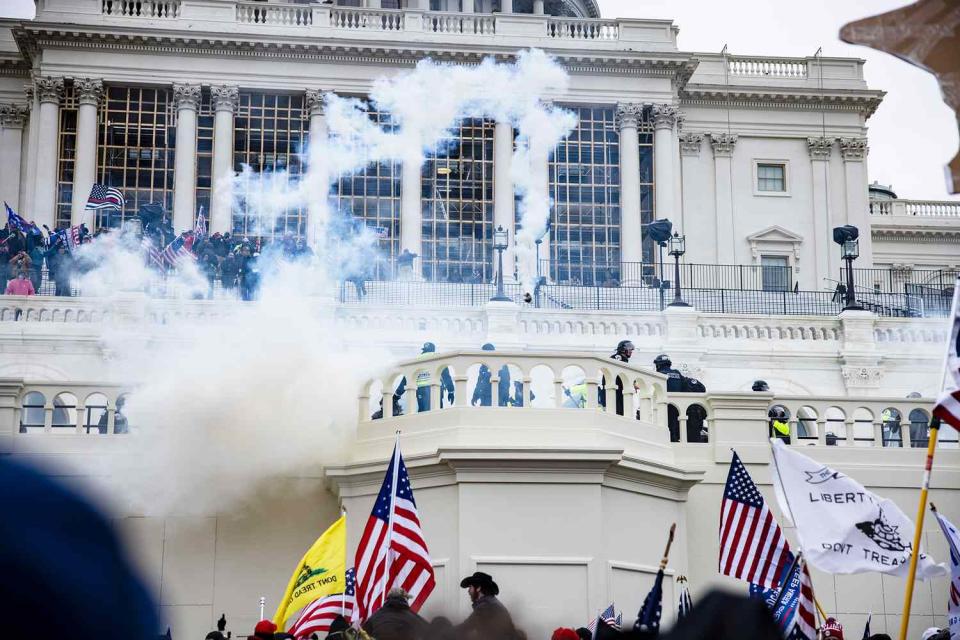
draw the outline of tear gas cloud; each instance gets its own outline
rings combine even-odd
[[[349,344],[329,313],[329,300],[340,280],[377,259],[376,237],[365,226],[339,214],[329,192],[335,177],[358,172],[373,163],[394,161],[422,163],[427,154],[441,153],[461,119],[487,118],[510,123],[518,130],[511,172],[521,198],[516,252],[522,284],[532,291],[536,272],[534,241],[545,231],[550,210],[545,159],[576,124],[575,115],[544,102],[544,96],[563,92],[568,84],[565,72],[541,51],[522,52],[514,65],[497,64],[489,59],[473,68],[422,61],[414,70],[375,82],[369,101],[377,110],[392,114],[389,127],[374,122],[361,100],[326,95],[326,136],[314,139],[302,153],[307,169],[302,177],[282,171],[259,173],[245,166],[228,184],[215,185],[215,198],[228,198],[230,209],[253,218],[253,231],[267,235],[289,209],[309,210],[312,256],[292,262],[279,259],[268,250],[257,260],[262,276],[258,301],[246,304],[218,303],[215,317],[130,327],[121,323],[105,326],[102,342],[110,356],[109,375],[134,386],[123,409],[131,427],[126,452],[111,463],[109,489],[130,507],[145,514],[210,513],[240,501],[257,489],[259,481],[280,474],[316,473],[322,465],[343,458],[356,424],[356,400],[361,384],[391,364],[385,350]],[[127,232],[103,235],[79,250],[78,260],[90,265],[79,283],[85,294],[126,297],[130,291],[150,291],[158,276],[145,266],[138,236]],[[194,263],[186,259],[167,281],[165,293],[188,299],[206,293],[207,280]],[[148,299],[143,303],[170,311],[179,301]]]

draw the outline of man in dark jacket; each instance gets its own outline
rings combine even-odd
[[[519,635],[513,624],[512,619],[507,609],[496,597],[499,593],[499,588],[490,575],[482,572],[475,572],[472,576],[462,579],[460,587],[466,589],[471,600],[473,611],[460,627],[458,637],[468,640],[517,640]]]
[[[364,631],[377,640],[424,640],[428,631],[428,623],[410,608],[408,601],[409,595],[401,589],[394,588],[388,593],[382,607],[363,623],[362,627]]]

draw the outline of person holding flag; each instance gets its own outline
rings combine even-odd
[[[346,586],[346,517],[342,516],[319,537],[301,559],[293,573],[273,619],[278,628],[285,629],[289,621],[297,611],[326,596],[345,592]]]

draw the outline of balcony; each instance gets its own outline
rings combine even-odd
[[[920,222],[915,218],[932,219],[944,219],[956,221],[960,226],[960,200],[948,201],[930,201],[895,199],[886,200],[874,199],[869,202],[869,211],[871,215],[885,218],[914,218],[914,223]]]

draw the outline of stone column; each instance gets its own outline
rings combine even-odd
[[[826,279],[836,280],[839,272],[838,259],[839,251],[833,251],[832,232],[830,227],[829,176],[833,142],[833,138],[819,137],[811,137],[807,139],[812,168],[812,184],[813,188],[812,201],[814,237],[813,242],[815,253],[815,279],[811,286],[802,287],[817,290],[830,285]]]
[[[654,145],[655,212],[656,219],[669,218],[678,220],[675,209],[674,196],[675,183],[674,168],[674,139],[673,130],[678,114],[676,107],[668,104],[658,104],[653,106],[652,112],[655,130]]]
[[[621,249],[621,263],[642,263],[642,224],[640,200],[639,166],[639,146],[638,123],[643,111],[642,105],[636,104],[622,103],[617,105],[617,117],[620,133],[621,223],[620,245]]]
[[[308,186],[311,190],[308,207],[308,218],[306,226],[307,243],[316,247],[316,241],[319,234],[319,228],[323,221],[326,202],[328,197],[330,180],[327,176],[327,172],[322,155],[322,142],[327,138],[328,130],[324,112],[325,105],[323,91],[313,89],[305,91],[305,99],[309,115],[309,136],[308,159],[313,180]]]
[[[174,168],[173,226],[176,234],[193,228],[196,209],[197,139],[197,113],[201,97],[201,85],[181,84],[174,84],[173,89],[174,100],[177,112],[176,142]]]
[[[508,14],[513,13],[513,0],[501,0],[501,14]]]
[[[21,162],[21,157],[23,146],[23,130],[27,115],[27,107],[19,104],[0,104],[0,169],[0,200],[6,201],[16,211],[20,212]]]
[[[229,232],[232,227],[232,177],[234,173],[234,114],[239,101],[237,86],[220,85],[211,87],[211,95],[215,108],[213,157],[212,166],[213,194],[211,205],[209,233]]]
[[[62,77],[39,76],[35,80],[35,88],[40,105],[39,110],[38,135],[36,159],[36,177],[33,206],[33,219],[37,225],[47,224],[52,230],[56,217],[56,195],[57,181],[60,103],[64,89],[64,81]]]
[[[35,194],[36,166],[36,153],[39,131],[39,103],[33,83],[25,84],[25,91],[29,113],[29,120],[27,134],[24,146],[24,156],[21,165],[21,199],[22,215],[30,219],[34,217],[33,202]]]
[[[839,138],[839,144],[844,167],[846,223],[857,227],[860,231],[859,244],[860,256],[854,265],[859,268],[869,268],[873,267],[871,230],[868,206],[868,185],[866,165],[866,159],[869,150],[866,138]]]
[[[736,264],[733,210],[733,196],[731,174],[732,155],[738,138],[737,134],[720,133],[710,135],[714,155],[716,212],[716,230],[717,260],[719,264]]]
[[[94,227],[94,213],[86,210],[86,205],[95,181],[97,164],[98,130],[97,132],[98,108],[103,95],[103,84],[101,79],[79,78],[74,80],[74,87],[78,101],[76,148],[71,213],[71,224],[75,226],[83,223],[92,231]]]
[[[515,188],[511,173],[511,168],[514,144],[514,137],[513,126],[508,122],[497,122],[494,131],[494,229],[501,225],[508,233],[508,248],[504,253],[504,279],[512,278],[514,273],[515,213]]]
[[[536,15],[543,15],[545,12],[544,4],[544,0],[534,0],[533,5],[533,13]]]
[[[400,236],[400,252],[406,249],[415,254],[421,255],[422,231],[422,206],[421,199],[422,189],[421,178],[422,156],[412,154],[401,161],[401,213]],[[417,278],[422,271],[415,268]]]
[[[474,0],[462,0],[462,12],[467,13],[472,13],[475,11]]]

